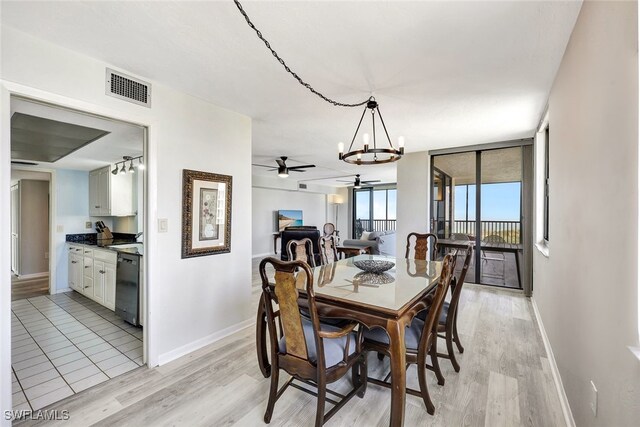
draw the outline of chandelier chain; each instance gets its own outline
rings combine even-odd
[[[265,39],[260,30],[258,30],[249,17],[238,0],[234,0],[234,2],[246,21],[250,28],[254,30],[259,39],[262,40],[267,48],[283,67],[290,74],[303,86],[316,95],[325,101],[335,106],[346,107],[357,107],[365,105],[371,98],[358,103],[342,103],[334,100],[326,96],[319,92],[306,82],[293,71],[290,68],[285,62],[271,46],[269,42]]]

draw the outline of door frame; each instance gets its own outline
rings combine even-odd
[[[53,294],[53,279],[56,274],[56,263],[54,258],[55,252],[55,235],[57,226],[55,213],[57,208],[57,194],[55,193],[56,183],[56,170],[48,168],[35,166],[31,167],[23,165],[11,165],[11,170],[29,171],[47,173],[49,174],[49,235],[49,257],[48,261],[49,285],[49,294]]]
[[[533,155],[529,153],[525,154],[525,147],[533,147],[534,138],[525,138],[523,139],[513,140],[428,151],[431,167],[429,181],[430,187],[429,208],[430,214],[429,223],[432,224],[434,196],[433,192],[434,184],[434,157],[445,155],[471,152],[475,153],[476,195],[476,231],[475,248],[481,248],[481,238],[480,233],[482,220],[481,215],[481,172],[482,152],[515,147],[523,147],[521,159],[522,163],[522,176],[520,206],[521,239],[523,247],[521,269],[522,289],[527,297],[532,295],[533,274],[532,269],[532,249],[531,245],[533,233],[532,221],[530,217],[533,213],[533,198],[530,190],[533,185],[531,172],[533,168]],[[503,288],[502,286],[481,283],[481,251],[477,249],[474,253],[475,275],[475,283]],[[529,214],[529,218],[525,217],[525,212]],[[527,160],[532,164],[525,164]]]

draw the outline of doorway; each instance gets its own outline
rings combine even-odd
[[[12,168],[11,173],[11,284],[11,299],[14,300],[48,294],[50,289],[50,269],[49,265],[50,243],[50,190],[51,174],[46,172],[31,171]]]
[[[147,130],[141,126],[33,100],[11,96],[11,161],[20,164],[24,173],[51,170],[49,209],[51,213],[49,240],[50,290],[41,295],[29,295],[11,302],[13,410],[36,410],[142,366],[146,363],[144,270],[143,265],[146,194],[146,173],[145,162]],[[127,269],[127,279],[121,278],[119,265],[125,257],[129,265],[137,265],[136,274]],[[16,251],[16,266],[26,251]],[[120,284],[126,284],[126,295],[119,291]],[[136,292],[131,292],[131,285],[135,282]],[[21,194],[12,192],[12,200]]]
[[[479,146],[467,151],[455,150],[432,152],[431,161],[431,232],[437,235],[439,241],[438,256],[466,247],[470,242],[476,249],[467,276],[468,282],[523,290],[530,293],[530,253],[526,243],[530,241],[532,231],[530,225],[532,168],[531,141],[525,140],[510,144]]]

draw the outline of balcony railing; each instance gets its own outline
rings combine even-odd
[[[495,235],[502,237],[506,243],[513,244],[521,244],[521,225],[520,221],[481,221],[481,238],[483,239],[489,236]],[[445,235],[449,236],[452,233],[463,234],[471,236],[476,236],[476,221],[472,220],[468,221],[464,220],[455,220],[452,230],[449,226],[449,221],[446,221],[445,228]]]
[[[378,219],[374,219],[373,221],[366,219],[357,219],[355,225],[356,233],[356,237],[359,238],[363,231],[383,231],[396,230],[396,220]],[[358,227],[358,223],[361,224],[361,228]]]

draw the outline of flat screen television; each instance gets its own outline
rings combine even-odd
[[[279,210],[277,213],[277,223],[278,231],[281,232],[283,231],[285,227],[292,226],[303,226],[303,210]]]

